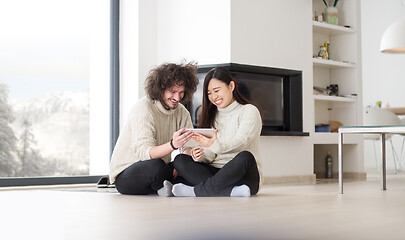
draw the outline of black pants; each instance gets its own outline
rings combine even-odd
[[[195,196],[230,196],[233,187],[245,184],[250,188],[251,195],[255,195],[258,191],[260,178],[255,158],[249,151],[242,151],[221,168],[216,168],[204,163],[195,162],[189,155],[181,154],[177,155],[174,161],[174,166],[178,173],[194,187]]]
[[[139,195],[156,194],[157,190],[163,187],[163,181],[168,180],[173,183],[182,183],[188,184],[190,183],[179,177],[173,180],[173,167],[172,163],[166,164],[163,160],[159,158],[160,159],[152,159],[144,161],[139,161],[131,165],[117,176],[115,183],[116,188],[118,192],[122,194]]]

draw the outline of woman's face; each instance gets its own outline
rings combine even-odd
[[[234,101],[233,95],[233,91],[235,87],[235,84],[232,80],[229,85],[215,78],[211,79],[208,85],[208,91],[207,93],[209,101],[218,107],[219,108],[224,108],[226,107]]]

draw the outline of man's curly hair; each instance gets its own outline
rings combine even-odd
[[[193,62],[188,63],[183,63],[179,64],[171,63],[165,63],[151,70],[150,71],[148,76],[145,81],[145,89],[146,93],[151,99],[156,100],[162,100],[165,90],[170,88],[176,85],[185,87],[184,96],[181,100],[182,103],[186,103],[190,101],[193,95],[196,90],[199,80],[196,75],[197,71],[197,64]]]

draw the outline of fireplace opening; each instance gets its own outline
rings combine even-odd
[[[227,64],[203,65],[199,66],[197,75],[200,81],[196,91],[191,102],[185,106],[190,112],[194,126],[198,127],[198,119],[201,107],[203,86],[204,79],[207,73],[214,67],[220,67],[226,69],[230,72],[237,82],[241,93],[259,109],[263,120],[262,135],[289,136],[309,136],[309,133],[303,132],[302,121],[302,71],[247,65],[231,63]]]

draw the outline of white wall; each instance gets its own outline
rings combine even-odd
[[[109,114],[110,110],[110,93],[109,84],[110,78],[109,49],[110,41],[109,37],[110,35],[109,30],[100,26],[108,26],[110,22],[108,17],[110,13],[109,10],[109,4],[100,4],[95,0],[94,1],[82,3],[92,5],[85,9],[90,9],[96,7],[99,9],[92,14],[90,32],[89,31],[90,41],[90,62],[89,81],[90,87],[90,142],[89,140],[90,147],[89,151],[90,157],[90,175],[100,175],[108,173],[109,166],[108,161],[110,154],[109,130],[110,122]]]
[[[312,90],[312,35],[311,0],[293,0],[289,1],[277,0],[268,1],[264,0],[245,1],[241,0],[231,0],[231,62],[263,66],[303,70],[303,107],[304,131],[311,131],[313,119]],[[263,172],[266,177],[313,175],[313,148],[309,137],[297,137],[263,136],[261,140],[261,152],[263,160]]]
[[[140,95],[139,77],[138,76],[140,67],[139,60],[140,53],[138,45],[139,39],[139,25],[138,14],[133,14],[139,11],[138,1],[125,0],[121,0],[120,3],[120,66],[120,126],[123,126],[126,119],[134,102],[138,100]]]
[[[401,19],[405,19],[405,1],[397,0],[362,0],[362,30],[363,74],[363,103],[366,105],[373,104],[377,101],[382,101],[383,106],[388,103],[392,106],[402,107],[405,106],[404,90],[405,88],[405,54],[392,54],[380,53],[380,43],[382,35],[389,25]]]
[[[138,66],[139,64],[138,83],[139,83],[138,88],[139,98],[145,96],[144,87],[144,81],[146,78],[150,69],[151,69],[157,65],[157,13],[156,9],[157,7],[157,0],[137,0],[139,3],[139,16],[137,15],[138,19],[139,29],[139,42],[137,42],[137,46],[139,49],[139,53]],[[129,1],[134,1],[132,0],[126,0]]]
[[[288,1],[278,0],[255,0],[251,1],[239,0],[231,0],[231,29],[232,27],[231,40],[232,45],[231,52],[231,60],[234,62],[247,62],[251,64],[269,66],[283,68],[289,68],[301,70],[306,69],[311,69],[312,65],[311,59],[312,51],[310,48],[312,45],[312,15],[311,0],[292,0]]]
[[[226,63],[230,61],[230,0],[157,0],[157,63],[170,62],[178,62],[184,59],[187,61],[197,61],[200,65],[205,64]]]
[[[363,105],[374,105],[376,101],[381,101],[384,107],[387,103],[392,107],[405,107],[405,99],[404,95],[405,83],[405,54],[387,54],[379,52],[381,37],[390,24],[401,19],[405,19],[405,1],[401,0],[361,0],[361,7],[362,37],[363,80]],[[366,168],[376,168],[374,149],[371,141],[365,141],[364,149],[365,165]],[[387,164],[389,169],[393,169],[392,151],[388,148],[388,153]],[[395,147],[399,150],[402,139],[397,136],[393,138]],[[378,146],[377,147],[377,155],[379,153]]]

